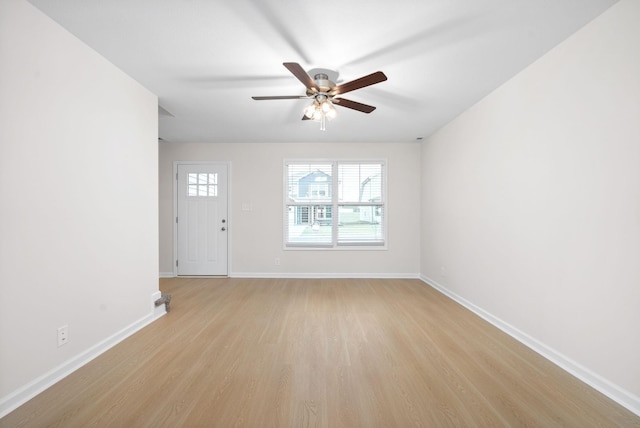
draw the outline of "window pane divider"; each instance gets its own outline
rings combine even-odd
[[[337,205],[340,206],[384,206],[385,204],[381,202],[377,201],[373,202],[338,202]]]

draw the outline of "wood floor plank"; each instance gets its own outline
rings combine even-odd
[[[173,294],[170,313],[119,344],[0,420],[0,427],[339,427],[640,427],[639,418],[419,280],[363,279],[171,279],[161,279],[161,291]]]

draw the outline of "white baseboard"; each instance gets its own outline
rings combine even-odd
[[[229,278],[273,278],[298,279],[339,278],[337,279],[352,278],[393,279],[420,279],[419,273],[307,273],[267,272],[233,272],[229,274]],[[159,272],[159,278],[173,278],[178,277],[172,272]],[[184,278],[194,277],[192,278],[209,278],[209,276],[180,276]],[[210,278],[216,278],[216,276],[210,276]]]
[[[416,273],[288,273],[280,272],[276,273],[236,272],[232,272],[229,277],[236,278],[272,278],[295,279],[319,279],[324,278],[347,279],[353,278],[354,279],[420,279],[420,275]]]
[[[46,373],[6,396],[0,399],[0,419],[45,390],[108,350],[123,340],[127,338],[159,318],[165,314],[164,305],[161,305],[161,312],[156,310],[143,318],[133,323],[59,366]]]
[[[637,415],[640,415],[640,398],[604,378],[522,331],[498,318],[486,311],[449,290],[428,277],[421,275],[420,279],[428,285],[465,307],[493,325],[563,369]]]

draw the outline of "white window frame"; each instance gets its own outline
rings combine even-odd
[[[288,251],[323,250],[338,251],[369,250],[387,250],[388,240],[388,222],[389,214],[387,184],[388,180],[388,167],[387,160],[378,158],[372,159],[363,158],[353,159],[329,159],[325,158],[313,159],[284,159],[283,166],[283,249]],[[339,202],[339,171],[338,167],[342,164],[366,164],[377,163],[382,165],[381,202],[374,204],[365,203]],[[332,164],[331,189],[331,200],[326,202],[321,201],[292,203],[289,198],[288,166],[292,164]],[[291,206],[311,206],[314,205],[324,205],[331,206],[332,226],[331,243],[288,243],[289,214],[287,209]],[[360,241],[348,242],[338,242],[338,219],[340,206],[362,206],[379,205],[383,209],[382,222],[382,241],[364,242]]]

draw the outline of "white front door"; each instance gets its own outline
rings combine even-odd
[[[228,218],[227,211],[228,175],[227,164],[219,163],[207,163],[203,164],[177,164],[177,275],[227,275]]]

